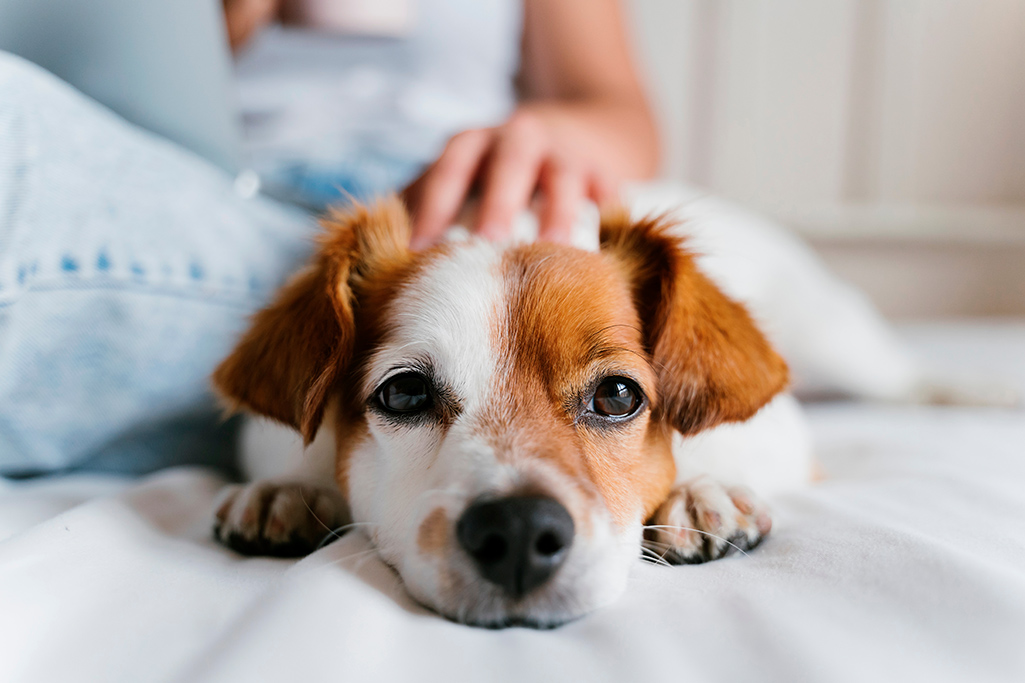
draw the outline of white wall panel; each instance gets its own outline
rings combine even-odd
[[[708,74],[708,69],[698,69],[695,62],[698,49],[692,35],[693,28],[704,23],[699,16],[702,9],[695,0],[632,0],[627,8],[627,18],[633,30],[635,52],[647,82],[648,89],[662,128],[664,154],[663,171],[668,177],[682,179],[690,176],[689,160],[691,153],[688,145],[695,125],[692,110],[694,99],[692,95],[697,86],[691,81],[697,74]]]
[[[835,269],[869,292],[884,311],[900,316],[1025,314],[1025,51],[1025,0],[629,0],[668,142],[667,174],[769,211],[808,237]]]
[[[717,75],[710,134],[712,141],[707,177],[698,180],[723,192],[763,204],[830,201],[841,193],[844,181],[845,142],[850,108],[850,74],[853,51],[854,0],[720,0],[723,7],[720,17]]]
[[[877,75],[879,98],[875,164],[871,168],[868,199],[907,202],[963,202],[978,203],[1025,201],[1025,61],[1025,3],[1020,0],[890,0],[883,11],[880,69]]]
[[[1025,0],[631,0],[640,49],[651,78],[668,141],[667,173],[753,203],[774,206],[842,202],[989,203],[1025,202]]]

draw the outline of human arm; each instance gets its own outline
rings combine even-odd
[[[229,42],[232,51],[238,51],[257,32],[276,18],[280,11],[281,0],[223,0],[225,19]]]
[[[494,128],[465,131],[453,137],[439,157],[404,194],[414,214],[414,246],[421,247],[436,241],[458,214],[471,191],[478,189],[482,200],[474,228],[485,237],[500,238],[508,233],[513,216],[528,205],[536,191],[541,194],[541,238],[567,242],[579,201],[586,197],[600,203],[614,198],[620,180],[650,178],[658,167],[658,142],[653,118],[631,60],[622,14],[617,0],[525,0],[523,54],[520,78],[522,101],[508,121]]]

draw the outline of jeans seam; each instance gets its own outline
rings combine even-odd
[[[16,305],[23,296],[34,293],[49,293],[67,291],[88,291],[92,290],[123,291],[134,293],[146,293],[160,296],[219,303],[232,306],[249,307],[263,302],[263,298],[255,296],[248,290],[239,288],[236,292],[192,290],[170,284],[159,284],[119,279],[104,280],[93,278],[87,280],[77,281],[66,278],[49,280],[34,280],[30,286],[20,288],[10,293],[10,297],[4,298],[0,297],[0,310]]]

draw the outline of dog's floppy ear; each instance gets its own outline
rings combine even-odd
[[[671,234],[672,222],[663,216],[633,222],[623,210],[604,214],[601,229],[601,251],[615,260],[631,284],[633,298],[644,327],[644,339],[659,381],[659,413],[683,434],[691,434],[724,422],[747,420],[788,384],[786,363],[771,347],[743,306],[726,297],[696,266],[693,256],[684,249],[680,238]]]
[[[408,256],[409,224],[405,208],[394,197],[369,208],[358,204],[346,212],[334,212],[323,221],[324,231],[311,265],[294,277],[278,294],[273,302],[254,316],[250,326],[233,351],[212,374],[215,389],[236,409],[242,408],[274,419],[298,429],[308,445],[318,430],[331,389],[347,368],[355,346],[356,331],[354,290],[377,270]]]

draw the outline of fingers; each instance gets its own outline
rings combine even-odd
[[[540,176],[540,186],[544,194],[544,202],[539,221],[539,239],[564,244],[571,244],[573,228],[588,182],[582,173],[566,164],[554,160],[550,160],[545,163]]]
[[[587,197],[600,207],[606,207],[610,205],[618,205],[621,200],[618,189],[619,184],[612,178],[604,174],[595,172],[589,176],[587,184]]]
[[[478,129],[460,133],[451,139],[438,159],[406,192],[407,201],[411,201],[411,209],[414,215],[411,248],[421,249],[437,241],[455,219],[468,194],[495,136],[494,129]]]
[[[501,130],[485,170],[483,196],[476,228],[480,235],[489,239],[501,239],[509,234],[512,221],[516,214],[527,207],[537,186],[539,175],[547,145],[545,128],[533,116],[517,114]]]
[[[543,194],[538,239],[569,244],[580,203],[586,196],[601,206],[617,200],[616,183],[610,178],[579,163],[580,159],[561,153],[558,140],[552,139],[544,122],[535,112],[519,111],[501,127],[467,131],[452,138],[437,161],[402,193],[413,215],[412,248],[423,249],[438,241],[457,218],[476,182],[480,184],[481,200],[474,229],[480,236],[493,240],[501,240],[510,234],[513,220],[518,213],[528,208],[536,189]]]

